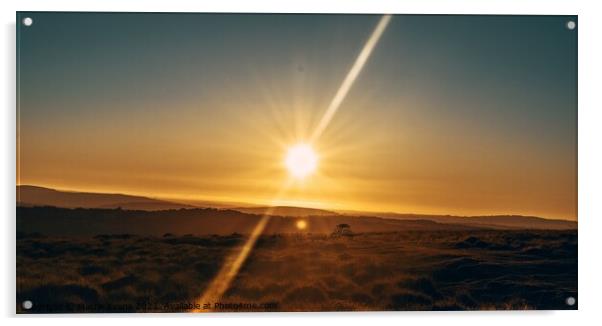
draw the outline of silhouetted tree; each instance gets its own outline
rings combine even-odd
[[[348,236],[353,236],[353,233],[349,224],[342,223],[344,224],[338,224],[335,229],[332,233],[331,236],[335,237]]]

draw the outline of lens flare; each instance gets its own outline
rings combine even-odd
[[[307,222],[304,220],[299,220],[296,222],[296,226],[298,230],[305,230],[307,227]]]

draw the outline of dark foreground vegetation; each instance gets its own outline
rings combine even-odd
[[[222,299],[224,311],[328,311],[367,310],[465,310],[488,309],[577,309],[566,304],[566,297],[577,297],[577,231],[445,230],[415,230],[411,231],[361,233],[351,237],[333,238],[325,234],[275,234],[262,236],[245,264]],[[90,237],[63,237],[19,232],[17,242],[17,311],[21,313],[76,312],[165,312],[184,311],[199,298],[219,269],[226,255],[238,250],[246,237],[238,234],[203,236],[165,234],[161,236],[101,235]],[[252,308],[228,307],[229,303],[256,304]],[[25,300],[32,300],[33,308],[25,311],[20,304]]]

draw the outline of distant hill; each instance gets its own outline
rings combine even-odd
[[[429,215],[411,214],[385,213],[370,213],[370,215],[379,217],[403,220],[430,220],[438,223],[453,224],[459,224],[497,228],[510,228],[533,229],[577,229],[577,222],[573,221],[549,219],[531,216],[511,215],[474,216]]]
[[[17,232],[22,233],[38,233],[57,236],[89,236],[101,234],[117,234],[162,235],[166,233],[178,234],[211,235],[211,234],[228,235],[233,233],[250,234],[261,219],[261,215],[243,213],[238,211],[209,208],[203,208],[151,211],[114,209],[89,209],[75,208],[39,207],[17,207]],[[271,217],[263,233],[268,234],[305,232],[329,234],[340,224],[349,224],[353,232],[383,232],[417,230],[429,231],[474,230],[481,228],[464,225],[442,224],[425,220],[399,220],[374,217],[362,217],[334,215],[332,216],[315,216],[303,218],[306,222],[306,228],[302,230],[297,229],[296,224],[299,218],[276,216]]]
[[[286,206],[275,206],[273,207],[240,207],[230,208],[230,209],[245,213],[262,215],[269,211],[269,215],[277,216],[296,217],[319,216],[327,216],[338,215],[338,213],[331,211],[321,209]]]
[[[377,218],[380,226],[391,222],[382,222],[394,220],[417,221],[425,225],[432,223],[450,228],[452,226],[503,229],[577,229],[577,222],[573,221],[545,219],[540,217],[515,215],[471,216],[431,215],[344,211],[337,212],[321,209],[285,206],[276,206],[269,209],[269,215],[284,218],[299,217],[303,218],[312,217],[312,221],[319,222],[314,218],[329,217],[323,221],[335,221],[353,219],[357,225],[358,218]],[[62,191],[36,186],[23,185],[17,187],[17,206],[23,207],[44,206],[51,206],[65,208],[94,208],[107,209],[120,208],[124,210],[143,211],[160,211],[197,208],[196,206],[140,196],[135,196],[123,194],[112,194]],[[205,206],[213,207],[229,213],[214,212],[211,216],[229,216],[235,213],[239,213],[243,216],[256,218],[266,213],[269,207],[255,206],[231,207],[218,203],[205,202]],[[233,221],[227,221],[222,220],[221,223],[233,223]],[[248,224],[237,220],[239,224]]]
[[[150,198],[146,197],[121,194],[114,194],[79,192],[63,191],[36,186],[26,185],[21,185],[16,187],[17,201],[17,206],[51,206],[69,208],[117,208],[139,210],[158,210],[188,208],[193,208],[194,206]]]

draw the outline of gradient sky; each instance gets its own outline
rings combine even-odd
[[[19,155],[17,184],[33,184],[63,189],[128,193],[187,200],[210,200],[299,205],[339,209],[473,215],[480,214],[520,214],[577,220],[577,32],[565,28],[570,16],[394,16],[330,125],[314,145],[320,157],[318,172],[274,199],[289,175],[282,165],[286,148],[309,137],[381,16],[373,15],[301,15],[34,13],[18,13],[17,22],[26,16],[34,18],[32,27],[18,26]]]

